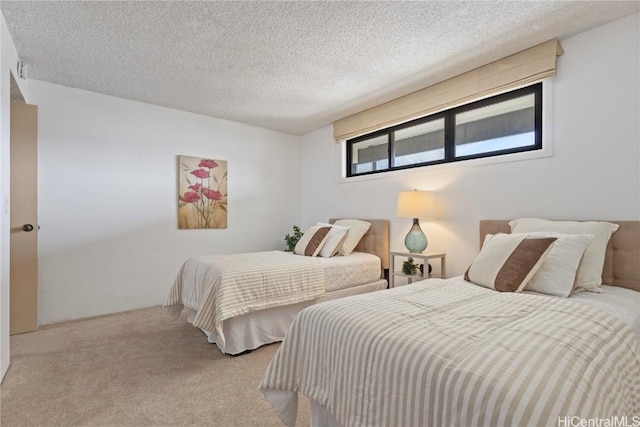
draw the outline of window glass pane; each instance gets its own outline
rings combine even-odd
[[[383,135],[368,139],[352,144],[351,149],[351,168],[352,174],[375,171],[376,170],[387,169],[389,164],[388,159],[388,135]]]
[[[444,159],[444,128],[445,124],[444,117],[436,120],[431,121],[395,131],[393,162],[393,166],[401,166],[422,163]]]
[[[460,157],[535,145],[535,94],[530,94],[521,97],[459,113],[455,115],[455,156]]]
[[[356,174],[374,171],[377,170],[381,170],[388,169],[388,159],[375,162],[371,162],[359,164],[354,164],[354,169],[353,173]]]

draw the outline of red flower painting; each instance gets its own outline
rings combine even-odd
[[[209,172],[204,170],[205,169],[198,169],[196,170],[190,172],[190,173],[198,178],[204,179],[205,178],[209,178],[210,176]]]
[[[222,199],[222,193],[216,190],[208,189],[207,189],[202,192],[204,196],[211,200],[215,200],[217,201]]]
[[[203,159],[199,162],[198,167],[203,168],[207,168],[211,169],[217,167],[218,167],[218,165],[215,160],[207,159]]]
[[[227,224],[227,161],[184,156],[179,156],[179,191],[178,195],[179,205],[179,228],[226,228]]]
[[[187,203],[194,203],[200,200],[201,198],[199,194],[195,192],[187,192],[182,196],[180,198],[181,200]]]

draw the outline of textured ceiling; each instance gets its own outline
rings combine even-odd
[[[1,1],[0,6],[25,69],[25,77],[301,135],[356,112],[556,37],[562,38],[639,11],[640,2],[530,1],[311,2],[165,1],[116,2],[106,1]]]

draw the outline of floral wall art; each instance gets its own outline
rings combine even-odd
[[[179,179],[178,198],[178,229],[187,229],[227,228],[227,161],[179,155],[178,160],[178,175]]]

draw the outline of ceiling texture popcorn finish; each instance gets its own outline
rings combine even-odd
[[[303,2],[159,1],[123,2],[97,1],[1,1],[0,6],[28,78],[296,134],[304,134],[362,110],[406,94],[554,38],[559,39],[640,11],[640,2],[540,1]]]

